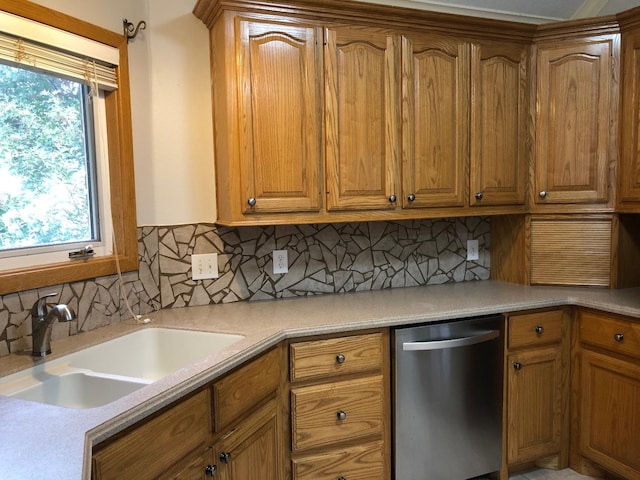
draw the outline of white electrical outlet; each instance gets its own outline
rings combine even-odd
[[[211,279],[219,278],[218,267],[218,263],[217,252],[212,254],[194,254],[191,256],[192,270],[192,280]]]
[[[478,240],[468,240],[467,243],[467,260],[469,261],[478,260],[479,258],[479,251]]]
[[[288,257],[287,250],[273,250],[273,274],[283,274],[288,272]]]

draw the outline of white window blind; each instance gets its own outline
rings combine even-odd
[[[12,65],[20,64],[26,67],[53,74],[91,85],[97,84],[97,88],[109,91],[118,89],[117,70],[119,55],[119,49],[74,34],[5,12],[0,11],[0,62]]]

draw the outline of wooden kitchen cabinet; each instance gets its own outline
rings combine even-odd
[[[390,448],[389,345],[388,330],[370,333],[292,342],[290,346],[292,469],[292,480],[333,480],[340,478],[362,480],[374,478],[390,478]]]
[[[473,44],[471,50],[470,153],[469,206],[512,206],[525,204],[528,168],[527,133],[528,76],[529,72],[528,63],[529,49],[527,45],[503,43],[482,42]]]
[[[92,479],[97,480],[133,480],[166,476],[167,472],[175,472],[175,477],[179,477],[184,470],[193,470],[194,460],[205,462],[211,458],[203,454],[210,442],[211,434],[211,398],[209,389],[204,389],[184,400],[179,402],[129,430],[103,446],[99,446],[94,450],[92,462]],[[199,467],[203,473],[207,464],[202,462]]]
[[[226,13],[211,31],[216,156],[218,211],[219,220],[230,222],[239,218],[257,216],[266,213],[291,212],[318,212],[322,204],[321,193],[321,123],[320,110],[321,88],[320,31],[317,27],[264,16],[257,18],[247,15]]]
[[[521,464],[538,461],[545,465],[563,468],[568,465],[568,445],[569,425],[568,421],[569,373],[569,315],[565,309],[508,315],[506,378],[507,407],[506,436],[506,462],[510,470]]]
[[[161,411],[94,449],[91,477],[95,480],[117,479],[121,480],[147,478],[172,479],[221,478],[225,480],[284,480],[287,469],[285,458],[286,442],[284,415],[281,399],[281,390],[286,381],[286,370],[283,366],[284,350],[279,346],[248,362],[194,394]]]
[[[591,36],[576,39],[573,31],[574,38],[550,35],[549,39],[536,45],[536,99],[534,172],[532,190],[533,206],[564,205],[560,211],[567,212],[566,205],[590,204],[592,209],[612,207],[612,197],[610,193],[611,165],[615,158],[615,129],[611,128],[617,114],[617,52],[618,34]]]
[[[460,207],[465,205],[467,192],[469,133],[469,43],[452,37],[443,37],[432,35],[406,35],[402,36],[402,143],[403,147],[402,170],[403,187],[402,194],[402,208],[443,207]]]
[[[398,75],[399,41],[397,36],[381,29],[356,27],[326,27],[324,52],[325,74],[325,129],[327,210],[395,209],[399,186],[398,155],[398,110],[399,96]]]
[[[621,93],[620,156],[619,167],[617,176],[618,186],[617,208],[622,211],[629,212],[640,212],[640,71],[640,29],[635,24],[638,14],[626,16],[621,21],[622,32],[621,36],[622,78]]]
[[[583,309],[579,313],[579,341],[578,352],[579,364],[576,408],[574,413],[577,430],[574,440],[580,455],[609,471],[629,480],[640,478],[640,382],[640,323],[635,319]]]

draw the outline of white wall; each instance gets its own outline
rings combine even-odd
[[[145,19],[148,28],[142,32],[129,45],[129,65],[130,69],[138,225],[169,225],[216,221],[208,36],[207,28],[191,13],[196,0],[33,0],[37,3],[122,34],[122,19],[126,18],[134,23]]]

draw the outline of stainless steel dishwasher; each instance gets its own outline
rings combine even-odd
[[[503,337],[504,321],[502,315],[395,329],[393,364],[394,460],[395,480],[465,480],[500,470],[502,450]]]

